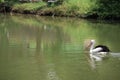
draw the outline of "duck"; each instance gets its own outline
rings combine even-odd
[[[107,54],[109,54],[110,50],[107,46],[104,45],[97,45],[97,46],[95,46],[95,40],[91,40],[89,46],[90,46],[90,50],[89,50],[90,56],[91,58],[94,58],[96,61],[101,61],[103,57],[106,57]],[[95,47],[94,46],[95,46]]]

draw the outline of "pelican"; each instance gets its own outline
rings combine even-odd
[[[94,48],[95,42],[95,40],[91,40],[90,43],[89,47],[90,45],[90,51],[89,49],[90,55],[90,57],[95,59],[97,61],[101,61],[103,57],[105,57],[110,51],[108,47],[103,45],[99,45],[95,47]]]

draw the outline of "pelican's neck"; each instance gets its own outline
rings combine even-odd
[[[95,42],[91,42],[90,51],[91,54],[92,52],[92,51],[94,48]]]

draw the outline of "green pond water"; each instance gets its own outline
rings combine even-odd
[[[4,15],[0,14],[0,80],[120,80],[120,53],[119,55],[120,49],[120,24],[119,22],[109,21],[105,21],[85,20],[73,18],[62,18],[42,17],[27,15],[16,15],[12,16],[8,15]],[[84,42],[91,39],[95,39],[96,41],[96,45],[99,44],[103,44],[108,46],[113,54],[117,54],[113,56],[110,56],[102,61],[96,62],[92,62],[87,54],[84,49]]]

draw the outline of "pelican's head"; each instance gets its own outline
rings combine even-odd
[[[91,44],[95,43],[95,40],[91,40]]]
[[[90,47],[95,44],[95,40],[90,40],[89,47]]]
[[[85,50],[90,50],[90,47],[95,44],[95,40],[93,38],[92,40],[88,39],[89,40],[85,40],[84,45],[85,43]]]

